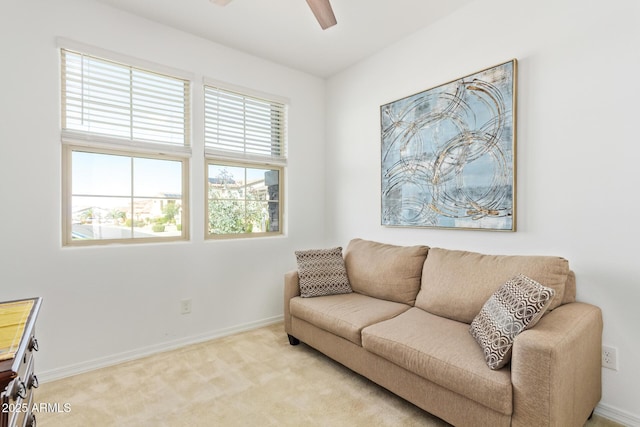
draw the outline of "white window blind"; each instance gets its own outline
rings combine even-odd
[[[63,139],[99,140],[112,143],[144,146],[161,144],[179,150],[189,145],[190,108],[190,94],[189,81],[145,70],[68,50],[62,48],[62,115]]]
[[[284,164],[286,159],[286,105],[281,103],[205,85],[205,146],[207,153],[223,157],[240,160],[247,160],[266,161],[271,163]]]

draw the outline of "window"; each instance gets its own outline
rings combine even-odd
[[[216,235],[236,235],[260,233],[278,233],[280,229],[280,196],[279,192],[282,169],[277,167],[266,168],[254,167],[248,167],[226,163],[208,162],[207,172],[208,178],[208,214],[209,234]]]
[[[205,84],[205,137],[207,202],[206,206],[207,238],[252,237],[281,234],[283,225],[282,187],[284,168],[286,164],[286,103],[245,94],[238,91],[231,91],[209,84]]]
[[[190,85],[188,80],[65,49],[61,49],[62,82],[63,214],[63,244],[68,245],[80,245],[117,242],[121,243],[186,239],[188,235],[188,181],[190,102]]]

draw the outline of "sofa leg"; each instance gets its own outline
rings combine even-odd
[[[297,338],[289,334],[288,333],[288,338],[290,345],[294,346],[299,344],[300,342]]]

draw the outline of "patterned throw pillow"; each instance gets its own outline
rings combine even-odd
[[[521,274],[509,280],[496,291],[486,302],[480,312],[471,323],[470,332],[483,350],[486,362],[491,369],[498,369],[510,362],[512,346],[515,338],[523,330],[533,327],[542,316],[554,297],[555,293],[553,289],[544,286],[530,278]]]
[[[342,253],[342,247],[315,250],[295,251],[298,267],[298,271],[301,296],[306,297],[351,293],[352,289],[349,282]]]

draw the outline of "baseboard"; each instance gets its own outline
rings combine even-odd
[[[626,427],[640,427],[640,418],[637,416],[624,411],[614,407],[604,404],[598,404],[595,409],[595,414],[596,414],[602,417],[621,424]]]
[[[283,321],[284,316],[278,316],[205,333],[186,337],[177,340],[169,341],[150,346],[144,347],[129,351],[115,354],[79,363],[45,371],[38,372],[38,378],[41,383],[45,383],[102,368],[137,359],[159,353],[176,349],[190,345],[239,333],[259,328]]]

